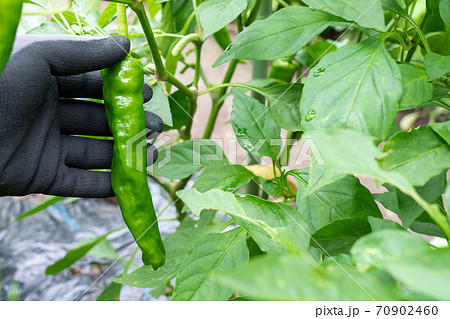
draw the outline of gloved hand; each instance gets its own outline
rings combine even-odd
[[[75,135],[112,136],[108,126],[104,104],[64,98],[87,98],[102,99],[102,79],[99,70],[115,64],[126,56],[130,48],[129,40],[121,35],[107,38],[86,38],[59,35],[51,36],[26,36],[17,37],[11,57],[0,77],[0,196],[9,195],[19,196],[34,193],[79,197],[105,197],[114,196],[111,184],[111,174],[107,172],[90,171],[90,169],[106,169],[111,168],[114,141],[68,136]],[[162,131],[163,123],[156,114],[146,113],[146,126],[154,136]],[[157,150],[149,145],[149,159],[151,164],[156,160]],[[150,100],[152,93],[151,88],[146,85],[143,92],[145,101]]]

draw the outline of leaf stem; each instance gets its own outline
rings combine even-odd
[[[137,1],[130,6],[136,14],[140,22],[149,45],[150,49],[157,72],[157,76],[159,75],[164,80],[166,71],[162,61],[157,44],[145,10]]]
[[[195,98],[193,92],[186,86],[180,81],[174,77],[171,73],[166,70],[161,58],[157,44],[145,10],[139,1],[131,1],[130,7],[136,14],[140,22],[149,45],[150,49],[156,69],[156,74],[158,79],[167,81],[174,85],[187,96],[189,100],[193,100]],[[124,0],[119,2],[125,2]],[[130,3],[127,0],[126,3]]]
[[[119,35],[123,35],[128,37],[128,26],[127,22],[126,5],[122,3],[117,3],[117,17],[118,29],[118,33]]]
[[[410,22],[416,31],[424,46],[427,53],[431,53],[431,49],[427,39],[426,39],[425,35],[422,30],[411,17],[408,16],[407,21]],[[428,18],[428,15],[427,16]],[[425,18],[424,19],[425,21]]]
[[[48,10],[33,12],[24,12],[20,15],[25,16],[29,16],[48,15],[54,15],[62,13],[69,10],[72,6],[73,2],[73,0],[70,0],[67,4],[66,6],[60,8],[56,8],[52,10]],[[37,4],[39,7],[44,8],[46,7],[44,7],[39,4]],[[54,7],[53,3],[52,4]]]
[[[161,217],[164,213],[171,205],[173,201],[172,198],[169,198],[167,203],[166,204],[158,213],[157,218]]]
[[[205,90],[198,93],[198,96],[200,96],[211,92],[217,90],[224,88],[231,87],[236,87],[243,88],[249,90],[251,90],[259,94],[264,95],[264,92],[257,88],[243,83],[224,83],[214,86],[211,87]]]
[[[304,132],[292,132],[288,131],[285,141],[286,141],[285,145],[278,159],[282,166],[283,165],[288,165],[289,161],[290,153],[291,147],[292,149],[293,144],[289,143],[289,140],[296,139],[296,140],[300,139],[303,133]]]
[[[256,18],[261,5],[262,0],[256,0],[256,2],[253,9],[250,14],[246,21],[245,20],[245,25],[247,26],[254,22]]]
[[[195,47],[196,51],[196,58],[195,71],[194,76],[193,85],[198,91],[198,84],[200,76],[201,62],[201,53],[202,43],[200,42],[201,43],[196,43]]]
[[[195,113],[197,108],[197,104],[196,100],[189,100],[188,118],[186,124],[185,128],[181,136],[182,139],[185,140],[189,140],[191,137],[191,132],[193,120],[193,117]]]
[[[140,250],[139,247],[136,247],[126,264],[124,269],[123,273],[125,276],[128,272],[128,271],[133,263],[134,260],[138,251]]]
[[[424,37],[422,30],[427,22],[429,18],[429,14],[427,10],[419,28],[417,25],[414,20],[410,19],[414,22],[414,24],[410,22],[413,26],[415,29],[420,31],[420,34],[418,31],[416,34],[413,38],[412,40],[413,42],[417,41],[418,37],[419,37],[423,38],[419,35],[421,35]],[[406,59],[405,57],[405,62],[408,63],[410,62],[417,48],[418,44],[415,44],[408,52]],[[429,52],[427,49],[427,53],[431,52],[431,50],[428,43],[426,39],[425,39],[427,46],[428,44]],[[406,19],[409,21],[411,20]]]
[[[268,66],[268,61],[264,61],[254,60],[252,63],[252,79],[267,78]],[[256,19],[259,20],[265,19],[272,14],[272,0],[262,0]],[[248,194],[259,195],[259,185],[252,179],[248,184],[246,189]],[[251,96],[258,100],[263,104],[265,104],[265,96],[253,90],[252,89]],[[256,164],[260,162],[260,158],[250,153],[248,153],[250,160],[249,164]]]
[[[194,9],[195,16],[197,25],[199,39],[200,38],[201,40],[202,32],[201,26],[200,22],[197,7],[197,0],[192,0],[193,5]]]

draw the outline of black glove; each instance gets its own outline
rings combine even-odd
[[[130,48],[129,40],[121,35],[107,38],[90,38],[58,35],[52,36],[33,36],[17,37],[11,57],[0,77],[0,196],[9,195],[19,196],[34,193],[79,197],[105,197],[114,196],[111,186],[111,174],[106,172],[90,171],[90,169],[106,169],[111,168],[113,141],[67,136],[75,135],[111,136],[107,121],[104,105],[92,102],[61,98],[87,98],[102,99],[102,79],[99,70],[119,62],[126,56]],[[162,131],[163,123],[157,115],[146,112],[146,127],[156,135]],[[157,150],[150,145],[149,152],[150,165],[156,160]],[[152,95],[151,89],[147,84],[144,89],[144,100],[149,101]]]

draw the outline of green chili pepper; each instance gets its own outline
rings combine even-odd
[[[273,78],[287,83],[290,83],[297,70],[297,66],[295,62],[291,59],[281,58],[282,59],[277,59],[272,63],[272,67],[270,72],[269,74],[269,78]]]
[[[20,18],[22,7],[22,0],[0,0],[0,67],[0,73],[2,72],[8,60],[11,53],[16,33]]]
[[[114,142],[113,160],[111,171],[112,186],[118,200],[124,220],[142,251],[142,259],[145,265],[152,265],[155,270],[165,263],[165,249],[160,235],[156,216],[147,182],[146,167],[147,156],[146,149],[145,118],[143,106],[143,99],[144,71],[140,62],[128,56],[122,61],[102,71],[102,76],[104,81],[103,92],[109,126],[113,134]],[[142,145],[142,148],[132,147]],[[134,142],[132,138],[138,138]]]
[[[224,50],[232,43],[229,32],[226,26],[215,33],[213,35],[216,41],[223,50]]]

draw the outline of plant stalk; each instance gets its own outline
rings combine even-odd
[[[219,90],[216,101],[213,105],[211,111],[203,136],[203,138],[208,139],[210,138],[220,109],[224,103],[224,99],[221,99],[227,91],[227,87],[230,86],[228,83],[231,79],[235,71],[236,67],[238,63],[238,60],[231,60],[221,85],[211,87],[204,91],[198,94],[199,95],[205,94],[213,91],[217,89]]]
[[[171,73],[166,70],[161,58],[157,44],[144,7],[142,7],[141,3],[138,1],[129,5],[136,14],[140,22],[149,45],[150,49],[152,55],[156,70],[156,74],[158,79],[168,81],[174,85],[187,96],[189,100],[193,100],[194,96],[193,92],[180,81],[174,77]]]
[[[268,61],[256,61],[256,60],[252,62],[252,79],[267,78]],[[272,0],[262,0],[256,19],[258,20],[268,18],[272,13]],[[252,179],[247,186],[247,194],[259,195],[260,186]],[[256,92],[252,91],[251,95],[265,105],[265,100],[264,96]],[[249,165],[251,165],[259,163],[259,157],[248,153],[250,160]]]

